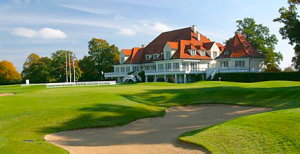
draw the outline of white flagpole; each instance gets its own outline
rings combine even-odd
[[[74,52],[73,59],[73,64],[74,78],[74,84],[76,82],[76,78],[74,77],[76,77],[75,68],[75,54]]]
[[[71,72],[72,74],[71,67],[71,63],[70,54],[70,50],[69,52],[69,64],[70,78],[70,84],[72,81],[72,77]]]
[[[66,81],[68,84],[68,74],[67,61],[68,61],[67,58],[67,52],[65,52],[66,62]]]

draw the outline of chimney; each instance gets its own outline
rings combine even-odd
[[[145,45],[143,44],[142,43],[141,48],[145,48]]]
[[[192,29],[195,34],[197,33],[197,26],[196,25],[192,25]]]
[[[197,40],[200,41],[201,40],[201,36],[200,33],[197,33]]]

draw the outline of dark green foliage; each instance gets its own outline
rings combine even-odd
[[[219,81],[219,77],[221,77],[221,81],[225,81],[242,82],[257,82],[264,81],[281,80],[296,81],[300,81],[300,72],[283,72],[279,73],[222,73],[216,74],[215,78],[214,76],[214,81]]]
[[[284,24],[284,26],[280,28],[280,30],[279,31],[282,36],[283,39],[289,39],[289,44],[294,45],[295,45],[295,49],[294,47],[295,52],[295,56],[292,60],[294,68],[298,70],[300,70],[300,25],[300,21],[299,16],[297,10],[297,5],[299,5],[300,4],[300,0],[288,0],[289,6],[288,8],[283,7],[279,9],[280,17],[274,19],[274,22],[279,22]]]
[[[162,77],[161,77],[157,79],[157,82],[165,82],[164,78]]]
[[[142,80],[141,82],[145,82],[145,71],[142,71],[137,74],[142,78]]]
[[[152,76],[148,76],[148,82],[154,82],[154,78]]]

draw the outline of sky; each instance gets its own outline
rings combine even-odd
[[[119,49],[139,47],[143,44],[147,45],[162,32],[177,29],[184,28],[196,25],[198,31],[212,40],[218,42],[222,43],[227,39],[234,36],[236,29],[236,21],[249,17],[255,18],[256,22],[270,28],[270,33],[276,35],[279,41],[276,47],[275,51],[281,51],[284,58],[280,65],[281,69],[287,67],[292,64],[291,60],[294,55],[293,47],[288,44],[288,40],[283,40],[278,29],[284,25],[278,23],[274,23],[273,19],[279,17],[278,11],[280,7],[287,6],[287,0],[0,0],[0,61],[5,60],[11,61],[20,73],[22,70],[22,66],[29,54],[35,53],[41,56],[45,56],[50,57],[52,53],[58,50],[70,50],[76,53],[77,58],[81,58],[85,55],[88,55],[88,42],[93,38],[98,38],[107,40],[111,44],[115,44]]]

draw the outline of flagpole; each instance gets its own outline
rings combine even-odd
[[[70,78],[70,84],[72,81],[72,77],[71,72],[72,74],[71,68],[71,64],[70,51],[69,52],[69,64]]]
[[[74,84],[76,82],[76,78],[75,77],[76,77],[75,68],[75,54],[74,52],[73,59],[73,64],[74,76]]]
[[[66,81],[68,84],[68,74],[67,61],[67,56],[68,58],[67,53],[68,52],[65,52],[66,62]]]

